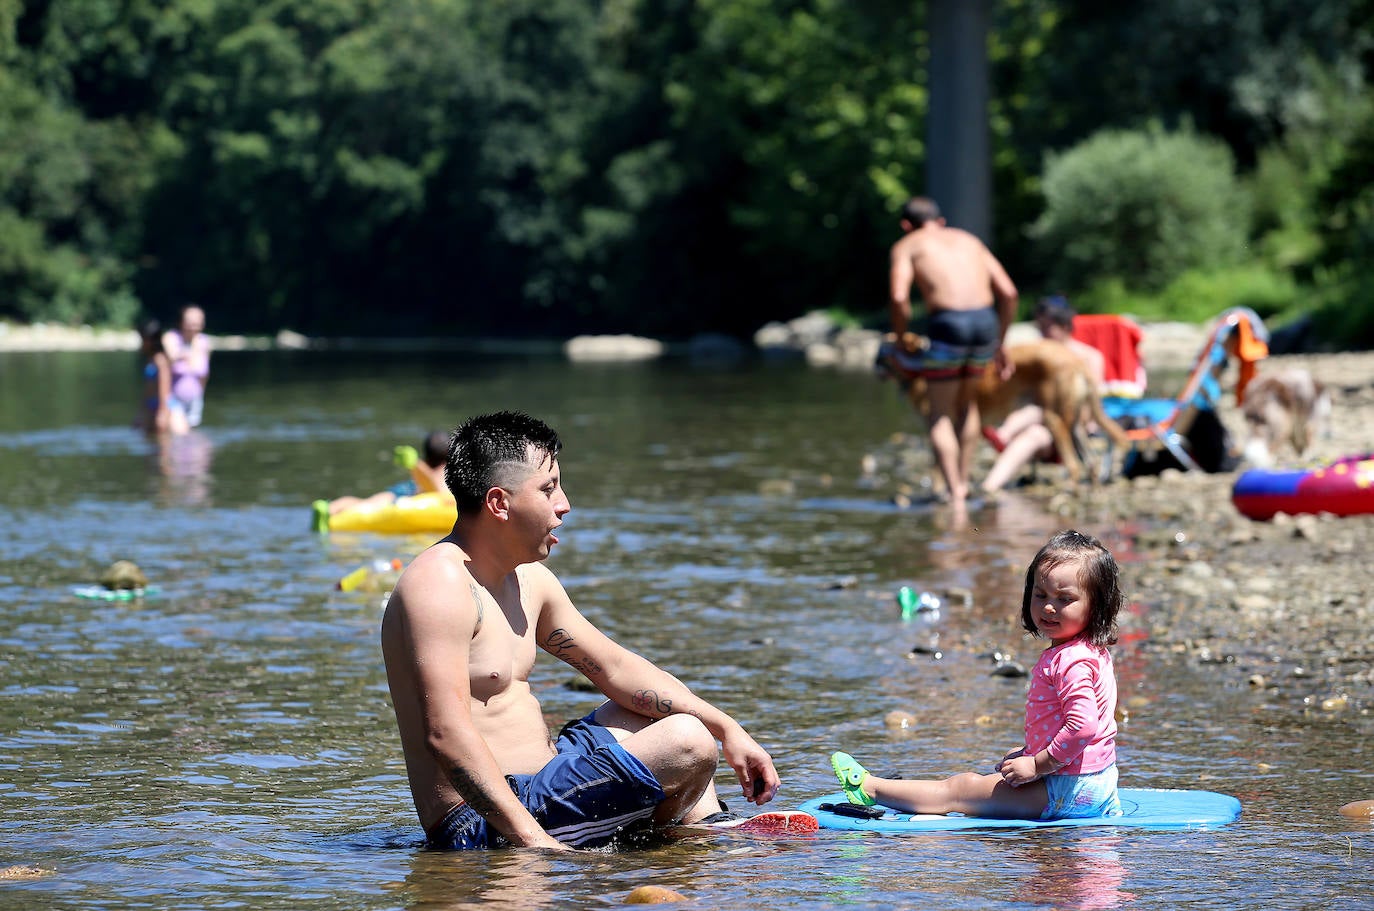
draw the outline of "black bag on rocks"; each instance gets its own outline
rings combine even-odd
[[[1208,473],[1232,472],[1238,465],[1241,457],[1229,432],[1214,409],[1197,411],[1188,432],[1184,435],[1184,448],[1202,470]],[[1188,470],[1166,447],[1150,453],[1132,452],[1123,463],[1122,474],[1127,478],[1156,475],[1169,468]]]

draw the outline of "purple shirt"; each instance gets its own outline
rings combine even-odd
[[[172,396],[183,401],[192,401],[202,396],[209,371],[210,349],[209,340],[203,333],[195,336],[188,346],[179,330],[174,329],[167,332],[164,337],[164,345],[172,367]]]
[[[1046,649],[1032,671],[1026,707],[1025,730],[1026,755],[1034,755],[1047,748],[1051,757],[1064,765],[1056,774],[1083,774],[1100,771],[1115,763],[1115,738],[1117,727],[1114,716],[1117,700],[1117,691],[1111,656],[1106,648],[1094,646],[1078,637],[1065,643]]]

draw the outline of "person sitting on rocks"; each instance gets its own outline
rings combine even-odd
[[[997,429],[983,428],[984,435],[998,451],[998,456],[981,486],[984,492],[991,494],[1001,489],[1026,465],[1034,461],[1057,462],[1059,457],[1051,434],[1044,422],[1044,413],[1038,405],[1030,404],[1012,411]],[[1059,295],[1039,299],[1034,312],[1034,320],[1042,335],[1047,339],[1060,342],[1085,364],[1089,373],[1100,387],[1104,380],[1105,360],[1100,351],[1072,337],[1075,313],[1066,299]]]

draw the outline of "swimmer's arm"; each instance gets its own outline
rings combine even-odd
[[[163,431],[168,428],[170,421],[171,371],[170,363],[165,354],[157,354],[154,358],[154,362],[157,368],[157,393],[158,401],[155,416],[155,428],[159,431]]]
[[[892,331],[900,339],[903,333],[907,331],[912,316],[911,291],[916,276],[910,253],[899,245],[893,247],[891,254],[889,284],[889,311]]]
[[[1018,291],[1003,266],[991,252],[985,250],[985,254],[992,292],[996,302],[1000,328],[1000,339],[1004,340],[1009,329],[1015,318],[1018,301]]]
[[[713,732],[733,722],[725,714],[694,695],[679,679],[608,637],[578,611],[556,578],[543,565],[522,566],[522,585],[528,585],[526,595],[537,599],[541,606],[536,631],[538,645],[584,675],[611,700],[629,711],[654,719],[660,719],[676,713],[691,714],[701,719]]]
[[[417,699],[426,747],[464,801],[515,846],[567,850],[558,841],[546,833],[509,787],[500,765],[472,720],[469,669],[469,653],[482,608],[466,580],[446,566],[433,562],[412,567],[398,585],[389,604],[383,632],[383,646],[389,677],[414,679],[413,698]]]
[[[686,714],[698,718],[722,745],[725,758],[738,775],[745,799],[763,805],[775,795],[780,781],[770,756],[730,715],[693,693],[680,679],[610,639],[577,610],[553,575],[542,564],[529,567],[529,576],[540,575],[543,606],[537,626],[537,642],[542,648],[575,668],[595,684],[608,699],[630,712],[656,720],[675,714]]]
[[[411,469],[411,476],[415,483],[419,492],[439,492],[448,493],[444,479],[442,467],[437,469],[422,460],[418,460]]]
[[[1010,785],[1019,786],[1054,773],[1071,763],[1081,755],[1090,743],[1095,730],[1096,682],[1092,665],[1086,661],[1074,661],[1062,669],[1055,681],[1055,689],[1060,702],[1064,721],[1047,747],[1033,754],[1020,750],[1009,754],[997,765],[997,769]]]

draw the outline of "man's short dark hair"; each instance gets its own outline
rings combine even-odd
[[[903,206],[902,217],[914,227],[919,228],[927,221],[941,218],[941,213],[938,204],[932,199],[925,197],[913,197]]]
[[[1058,294],[1040,298],[1037,302],[1034,311],[1033,319],[1039,321],[1042,317],[1052,324],[1071,331],[1076,313],[1066,298]]]
[[[503,411],[474,417],[461,424],[452,434],[445,471],[445,482],[455,499],[460,517],[481,511],[487,491],[494,487],[506,487],[524,479],[534,458],[534,465],[556,460],[562,443],[556,432],[541,421],[521,412]]]

